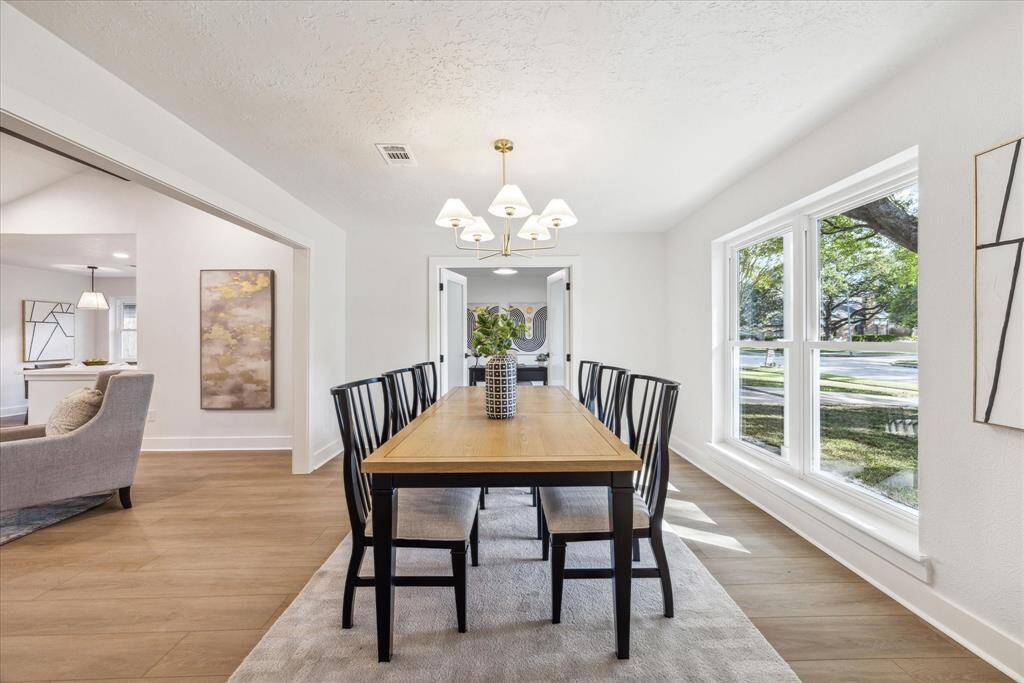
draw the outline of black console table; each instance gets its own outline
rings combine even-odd
[[[539,381],[546,385],[548,384],[548,367],[543,365],[517,365],[517,381]],[[485,381],[485,367],[481,365],[479,366],[471,366],[469,369],[469,385],[474,386]]]

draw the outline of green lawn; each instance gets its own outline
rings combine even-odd
[[[862,405],[837,406],[823,406],[820,415],[822,469],[836,473],[911,507],[917,508],[917,490],[908,486],[890,486],[881,482],[896,474],[906,470],[917,472],[917,437],[893,433],[897,424],[917,423],[917,408]],[[779,454],[783,438],[783,407],[779,405],[742,405],[741,432],[746,440]],[[822,391],[896,397],[914,395],[913,385],[836,375],[823,375]],[[782,388],[782,368],[757,368],[742,369],[741,378],[745,386]]]
[[[912,383],[872,379],[827,373],[821,373],[820,391],[849,393],[896,397],[914,396],[917,392],[916,385]],[[741,372],[741,379],[745,386],[782,388],[784,379],[784,369],[777,367],[744,367]]]

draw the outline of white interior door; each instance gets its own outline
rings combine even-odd
[[[570,336],[570,313],[571,303],[570,299],[569,270],[563,269],[547,277],[548,334],[549,360],[548,381],[550,385],[571,387]]]
[[[468,382],[468,372],[465,361],[467,330],[467,281],[465,277],[447,269],[440,269],[439,309],[440,313],[440,356],[439,360],[440,396],[456,387],[465,386]]]

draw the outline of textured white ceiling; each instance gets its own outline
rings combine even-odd
[[[0,134],[0,205],[16,200],[70,176],[87,170],[86,166],[47,151],[6,134]]]
[[[459,196],[481,214],[498,188],[498,158],[490,142],[503,135],[515,140],[511,174],[538,211],[553,196],[566,198],[580,218],[579,231],[663,231],[746,170],[986,9],[983,2],[456,2],[35,2],[15,0],[12,4],[339,225],[356,229],[429,229],[445,197]],[[412,168],[387,168],[372,145],[376,142],[410,143],[420,165]]]

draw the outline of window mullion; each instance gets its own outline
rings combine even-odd
[[[795,470],[802,474],[805,468],[805,394],[806,376],[803,347],[805,323],[804,316],[804,270],[805,265],[804,240],[804,217],[796,214],[792,219],[792,231],[790,239],[791,262],[791,272],[788,279],[789,284],[790,318],[789,322],[790,338],[793,343],[787,360],[788,378],[787,424],[789,428],[790,450],[790,463]]]

